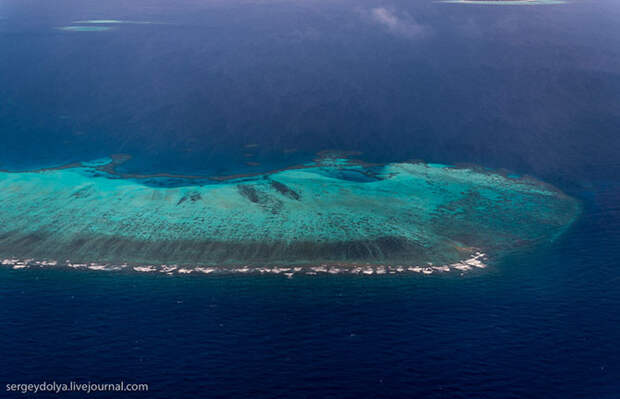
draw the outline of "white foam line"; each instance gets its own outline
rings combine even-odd
[[[451,268],[462,271],[467,271],[472,269],[472,267],[466,264],[462,263],[457,263],[449,265]]]
[[[328,271],[329,274],[339,274],[341,270],[340,269],[336,267],[331,267],[333,268],[329,268]]]
[[[87,263],[75,263],[68,259],[64,263],[49,259],[45,260],[10,258],[1,259],[0,264],[15,269],[24,269],[32,267],[50,267],[63,266],[75,269],[85,269],[99,271],[117,271],[129,268],[134,271],[146,273],[151,272],[157,272],[169,275],[198,273],[207,274],[246,273],[269,274],[281,274],[291,279],[296,273],[309,275],[350,273],[349,274],[377,275],[407,273],[417,273],[425,275],[455,271],[462,273],[474,269],[481,269],[488,266],[484,263],[487,254],[480,252],[476,252],[468,258],[455,263],[436,266],[431,263],[423,266],[381,265],[322,264],[315,266],[297,266],[293,267],[275,266],[269,267],[265,266],[255,267],[247,265],[236,267],[195,266],[180,266],[176,264],[148,265],[142,265],[130,266],[125,263],[117,265],[111,264],[101,264],[93,262]]]
[[[207,274],[209,274],[215,272],[216,270],[215,268],[207,267],[208,268],[201,267],[197,267],[193,270]]]
[[[157,269],[153,266],[139,266],[137,267],[133,267],[133,270],[140,272],[153,272]]]

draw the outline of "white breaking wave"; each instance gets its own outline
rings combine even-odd
[[[80,269],[98,271],[130,271],[144,273],[160,273],[168,275],[199,274],[282,274],[289,278],[298,275],[325,275],[334,274],[377,275],[415,273],[425,275],[441,273],[459,272],[461,273],[473,270],[486,268],[487,255],[482,252],[476,252],[471,257],[453,264],[435,266],[431,264],[414,266],[392,265],[323,264],[312,266],[297,266],[293,267],[273,266],[253,266],[249,265],[237,266],[204,266],[170,265],[166,264],[158,265],[140,265],[92,263],[75,263],[68,260],[61,262],[54,260],[43,260],[11,258],[2,259],[0,264],[13,269],[44,268],[48,267]]]

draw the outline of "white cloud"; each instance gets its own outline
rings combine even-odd
[[[402,14],[398,15],[393,11],[384,7],[377,7],[370,10],[370,16],[374,22],[379,24],[385,27],[393,34],[413,39],[426,35],[428,31],[427,27],[419,23],[412,17],[408,14]]]

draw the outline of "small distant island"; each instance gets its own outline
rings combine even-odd
[[[469,4],[476,5],[474,4],[485,5],[544,5],[563,4],[567,2],[564,0],[438,0],[442,3],[465,4]]]
[[[488,260],[553,240],[569,226],[581,211],[578,202],[553,187],[532,178],[501,174],[478,168],[409,162],[380,165],[368,164],[326,152],[312,163],[266,173],[213,178],[197,176],[153,175],[124,175],[116,171],[116,166],[128,158],[122,156],[56,168],[23,172],[0,171],[0,258],[4,265],[19,268],[38,266],[65,266],[98,270],[128,270],[173,273],[248,272],[297,273],[360,273],[415,272],[427,274],[456,270],[460,272],[484,267]]]

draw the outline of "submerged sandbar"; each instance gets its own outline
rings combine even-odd
[[[185,183],[171,187],[153,184],[153,177],[116,175],[111,159],[60,168],[26,172],[0,172],[0,259],[39,259],[38,263],[62,261],[70,265],[130,265],[135,269],[174,264],[174,269],[242,270],[248,268],[318,267],[368,270],[426,268],[465,270],[479,265],[483,257],[500,257],[506,253],[553,240],[566,229],[579,213],[579,202],[554,188],[531,178],[515,178],[476,169],[417,163],[370,165],[326,155],[312,164],[275,172],[216,181],[205,178],[177,177]]]

